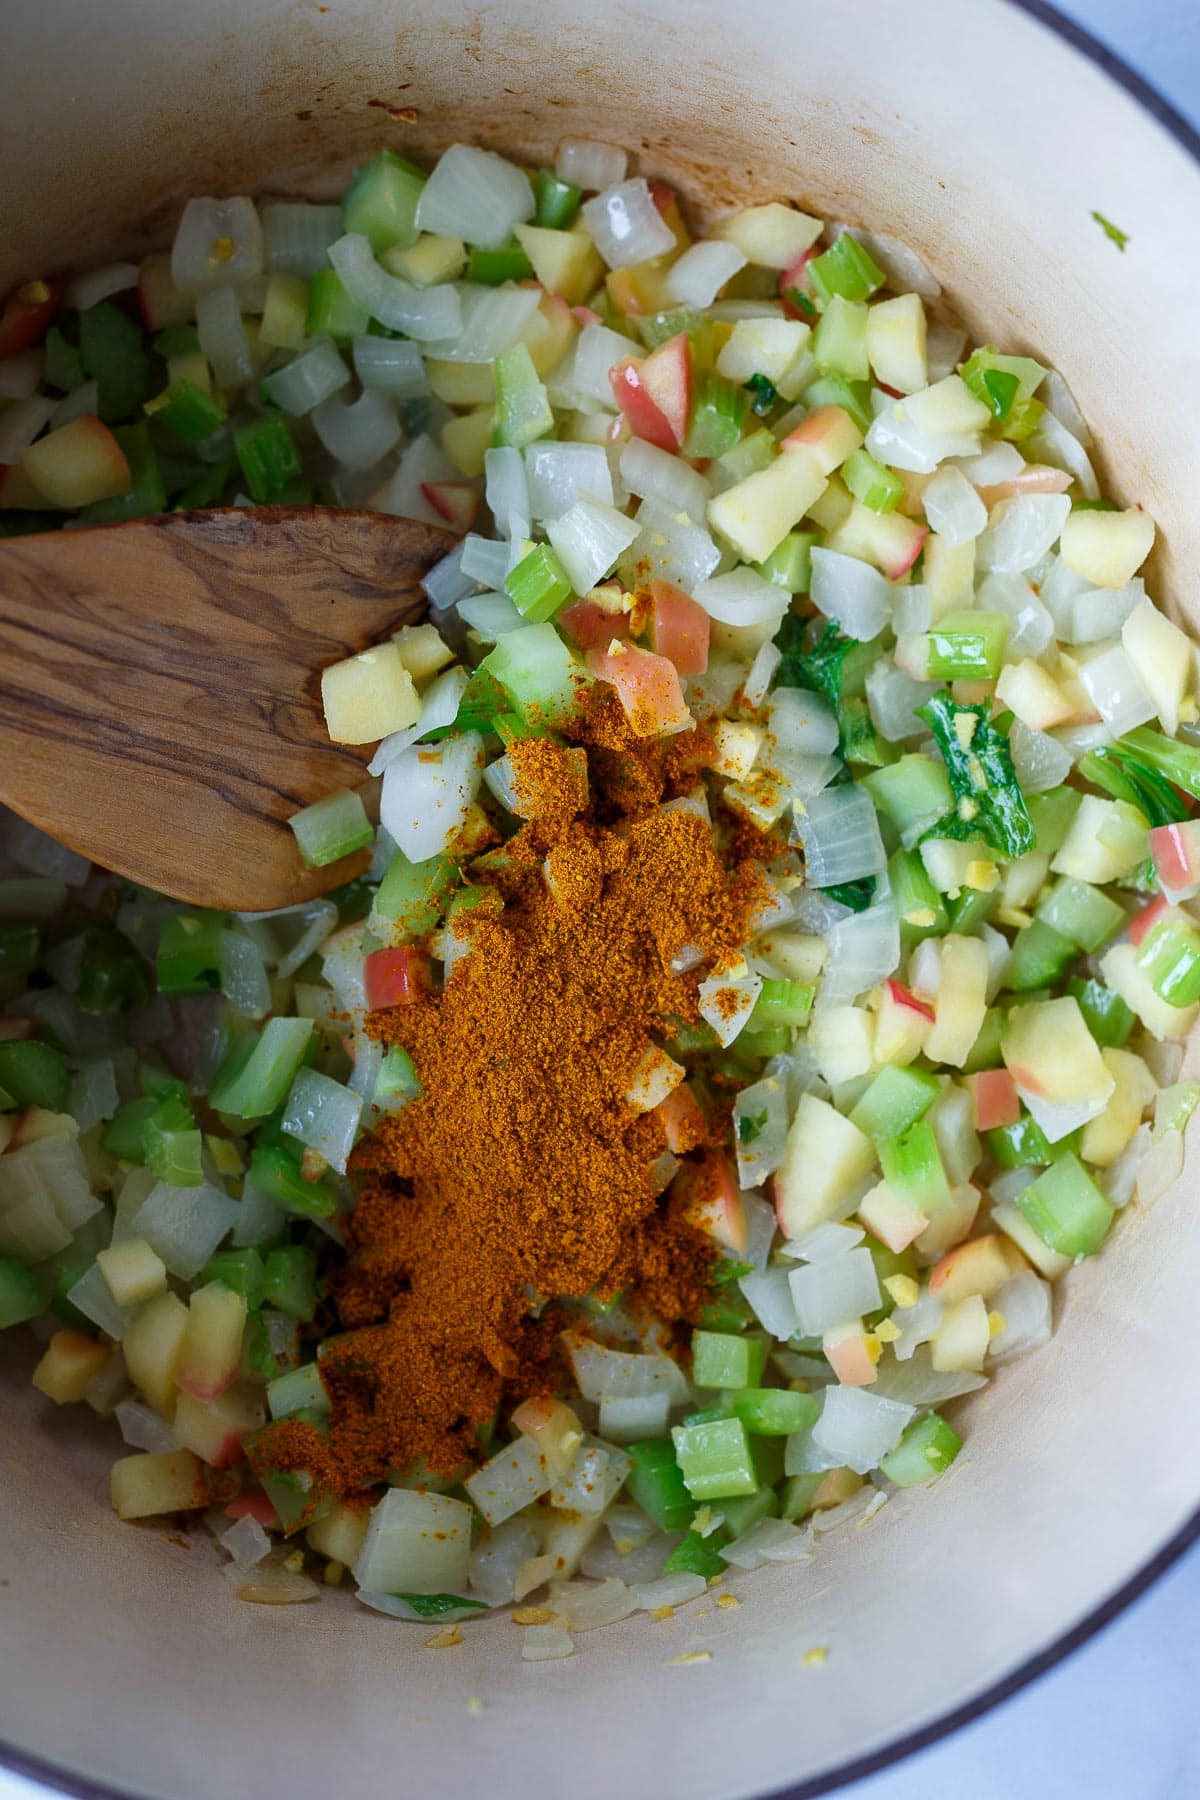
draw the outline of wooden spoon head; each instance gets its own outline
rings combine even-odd
[[[0,545],[0,801],[102,866],[173,897],[220,910],[266,910],[312,897],[362,872],[366,852],[315,871],[305,867],[286,821],[295,811],[337,789],[362,787],[372,747],[334,746],[327,737],[320,697],[320,671],[424,614],[420,577],[456,541],[440,528],[366,512],[283,507],[225,509],[11,539]]]

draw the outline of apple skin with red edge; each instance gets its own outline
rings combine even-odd
[[[654,653],[665,657],[674,665],[681,677],[704,674],[708,665],[711,628],[711,618],[696,601],[671,583],[656,578],[650,582],[648,589],[650,604],[649,640]]]
[[[594,648],[606,649],[613,640],[627,642],[629,637],[629,615],[624,613],[612,613],[594,601],[583,599],[572,603],[555,615],[554,623],[581,649],[588,651]]]
[[[280,1523],[273,1505],[263,1489],[252,1488],[244,1491],[228,1503],[224,1509],[227,1517],[236,1520],[249,1516],[265,1530],[278,1529]]]
[[[15,355],[40,343],[52,323],[61,301],[65,286],[65,276],[58,276],[48,280],[27,282],[10,291],[0,315],[0,360]]]
[[[729,1157],[711,1152],[699,1164],[685,1164],[674,1179],[673,1193],[680,1199],[684,1215],[695,1228],[735,1254],[744,1252],[747,1242],[747,1223],[743,1198],[737,1184],[736,1172]]]
[[[429,954],[413,946],[393,946],[372,951],[364,961],[364,985],[368,1010],[374,1011],[414,1003],[432,990],[431,965]]]
[[[936,1021],[933,1009],[921,1001],[902,983],[894,979],[887,979],[883,984],[876,1019],[875,1058],[881,1063],[908,1064],[919,1054]]]
[[[686,335],[681,333],[659,346],[644,359],[627,359],[610,370],[610,383],[617,404],[635,435],[669,453],[678,450],[684,441],[691,404],[692,378],[690,346]]]
[[[1131,918],[1127,930],[1128,939],[1135,947],[1140,946],[1153,928],[1164,920],[1170,910],[1170,903],[1165,896],[1158,896]]]
[[[686,1081],[679,1084],[655,1109],[655,1115],[662,1124],[668,1149],[674,1154],[683,1155],[704,1143],[707,1136],[707,1122],[703,1108]]]
[[[967,1077],[966,1085],[972,1096],[975,1128],[981,1131],[996,1129],[1017,1123],[1020,1117],[1020,1101],[1013,1075],[1005,1068],[977,1072]]]
[[[475,521],[479,506],[479,494],[467,482],[423,482],[420,488],[426,501],[456,535],[464,535]]]
[[[586,659],[591,674],[614,685],[629,724],[638,737],[651,737],[686,729],[691,720],[677,669],[665,658],[631,644],[612,650],[596,647],[587,652]]]
[[[816,408],[780,442],[781,452],[806,450],[815,458],[822,473],[828,477],[863,443],[863,433],[845,409],[834,405],[824,405]]]

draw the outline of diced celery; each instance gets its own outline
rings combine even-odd
[[[821,543],[821,534],[812,532],[790,531],[766,560],[753,566],[759,574],[792,594],[808,593],[811,578],[811,549]]]
[[[377,256],[394,247],[406,248],[416,242],[420,234],[416,221],[417,206],[427,178],[424,172],[390,150],[384,150],[372,161],[355,172],[341,198],[342,214],[346,232],[365,235]]]
[[[654,1522],[660,1531],[671,1532],[688,1529],[695,1514],[695,1504],[686,1487],[671,1444],[666,1439],[653,1439],[623,1446],[633,1466],[625,1484],[629,1496]]]
[[[947,1203],[949,1199],[949,1186],[933,1129],[927,1122],[919,1121],[900,1136],[882,1141],[879,1146],[880,1165],[885,1179],[898,1193],[911,1200],[919,1211],[927,1212]]]
[[[496,437],[499,444],[522,448],[553,430],[554,422],[546,390],[537,373],[527,346],[521,343],[496,358],[494,365],[496,401]]]
[[[1067,992],[1075,997],[1090,1031],[1099,1044],[1110,1047],[1121,1047],[1127,1042],[1136,1022],[1136,1016],[1122,997],[1097,980],[1074,977],[1067,981]]]
[[[821,377],[804,390],[804,404],[811,409],[828,405],[841,407],[848,413],[860,430],[865,434],[871,425],[873,417],[870,399],[871,385],[866,380],[851,380],[838,373],[831,373]]]
[[[781,1516],[791,1523],[811,1512],[815,1496],[825,1478],[822,1472],[812,1472],[789,1477],[784,1487],[781,1502]]]
[[[267,1402],[273,1420],[307,1409],[323,1412],[329,1411],[330,1401],[321,1379],[319,1363],[314,1362],[288,1371],[272,1380],[267,1386]]]
[[[546,544],[535,544],[506,576],[504,585],[518,611],[533,624],[550,620],[572,593],[571,583],[552,548]]]
[[[155,1102],[154,1109],[142,1125],[143,1160],[152,1173],[160,1180],[173,1187],[198,1186],[203,1181],[202,1158],[203,1148],[201,1131],[196,1126],[189,1106],[175,1094]]]
[[[537,722],[549,724],[574,711],[585,676],[561,637],[550,623],[537,623],[506,634],[483,661],[478,670],[494,677],[502,686],[526,724]]]
[[[572,184],[562,181],[548,168],[541,168],[536,171],[533,182],[536,206],[534,223],[539,227],[564,230],[571,224],[579,209],[582,199],[582,190]]]
[[[145,1004],[151,997],[152,987],[146,963],[128,939],[107,920],[94,918],[83,933],[76,997],[82,1010],[91,1013],[114,1013],[128,1006]]]
[[[799,1028],[808,1023],[815,995],[815,987],[784,979],[764,979],[746,1030],[769,1030],[774,1027]]]
[[[164,511],[166,504],[166,491],[158,456],[151,440],[148,424],[144,420],[128,425],[114,427],[113,435],[125,456],[130,470],[131,485],[123,494],[90,503],[79,515],[88,524],[113,523],[149,516]]]
[[[902,946],[908,948],[926,936],[943,935],[951,928],[944,897],[933,886],[917,851],[900,850],[893,853],[888,862],[888,877],[898,916]],[[863,778],[869,782],[873,776]]]
[[[506,282],[519,282],[531,278],[535,272],[526,252],[519,243],[513,241],[495,248],[473,246],[468,252],[467,279],[480,285],[499,286]]]
[[[902,837],[915,827],[935,821],[952,811],[954,803],[945,766],[925,754],[904,754],[893,764],[873,771],[861,778],[876,806],[895,826]]]
[[[224,424],[228,415],[225,407],[197,383],[185,377],[180,377],[170,383],[166,390],[146,403],[145,411],[155,422],[183,442],[191,444],[203,441]]]
[[[401,1097],[406,1100],[418,1097],[422,1090],[411,1056],[399,1046],[394,1046],[386,1052],[382,1060],[376,1082],[374,1097],[376,1104]]]
[[[839,373],[848,378],[862,380],[869,378],[870,370],[867,349],[867,307],[860,301],[848,299],[835,293],[828,301],[812,339],[812,354],[821,373]]]
[[[1195,798],[1200,798],[1200,747],[1175,740],[1144,725],[1127,733],[1120,741],[1120,747],[1131,752],[1141,761],[1164,774],[1172,784]]]
[[[715,1532],[704,1538],[694,1531],[688,1531],[680,1542],[670,1553],[663,1565],[662,1574],[684,1572],[701,1575],[707,1580],[724,1572],[726,1565],[720,1554],[720,1543],[725,1540],[723,1533]]]
[[[955,896],[946,896],[946,906],[950,921],[950,929],[960,935],[970,935],[978,933],[980,927],[989,920],[996,911],[1000,901],[999,889],[989,891],[964,886]]]
[[[994,1160],[1002,1167],[1045,1167],[1079,1149],[1081,1131],[1072,1132],[1051,1146],[1040,1127],[1031,1117],[1024,1116],[1014,1124],[990,1130],[987,1134],[988,1144]]]
[[[54,326],[48,332],[43,342],[44,361],[43,380],[45,385],[64,394],[73,392],[84,383],[85,377],[79,348],[69,342],[58,327]]]
[[[46,1302],[41,1285],[36,1276],[18,1262],[8,1257],[0,1257],[0,1329],[5,1329],[37,1317],[45,1310]]]
[[[685,456],[696,458],[722,457],[738,444],[749,407],[748,397],[744,389],[714,372],[707,372],[699,378],[684,447]]]
[[[1081,950],[1091,954],[1099,951],[1126,923],[1126,909],[1100,889],[1084,881],[1065,876],[1057,881],[1038,905],[1035,915]]]
[[[19,982],[36,967],[41,943],[41,933],[37,924],[31,923],[0,926],[0,982],[11,980]]]
[[[850,301],[864,301],[884,284],[885,275],[866,250],[847,232],[842,232],[829,249],[807,263],[807,274],[813,289],[821,300],[827,303],[837,296]]]
[[[888,1065],[876,1075],[849,1114],[851,1122],[876,1142],[898,1138],[919,1121],[941,1092],[941,1084],[935,1075],[915,1068]]]
[[[903,483],[897,474],[880,463],[865,450],[860,448],[849,456],[839,472],[847,489],[869,509],[877,513],[887,513],[895,510],[903,496]]]
[[[1137,964],[1147,972],[1155,992],[1170,1005],[1182,1008],[1200,1000],[1200,932],[1189,925],[1164,925],[1152,929],[1137,951]]]
[[[773,464],[777,453],[777,447],[772,433],[764,427],[735,443],[731,449],[721,454],[717,460],[717,468],[725,485],[732,485]]]
[[[65,1111],[69,1101],[70,1079],[65,1058],[57,1049],[36,1039],[0,1041],[0,1086],[22,1107],[38,1106],[57,1112]]]
[[[375,895],[370,918],[371,930],[390,941],[421,938],[433,929],[444,911],[458,878],[458,867],[448,857],[440,855],[415,864],[401,851],[397,850]]]
[[[219,943],[222,932],[228,929],[229,919],[226,913],[186,912],[168,915],[161,927],[156,963],[157,985],[160,992],[173,997],[203,994],[220,991]]]
[[[288,822],[296,838],[304,861],[309,867],[322,867],[367,846],[373,841],[374,831],[357,790],[339,789],[291,816]]]
[[[152,377],[150,359],[142,330],[130,316],[110,301],[102,301],[80,313],[80,358],[84,373],[97,381],[99,390],[98,411],[102,420],[110,425],[127,419],[139,409],[149,395]]]
[[[1075,815],[1083,799],[1082,792],[1068,787],[1061,787],[1046,793],[1028,797],[1026,804],[1035,835],[1034,849],[1038,854],[1053,855],[1062,847]]]
[[[120,1160],[140,1163],[145,1162],[144,1129],[159,1107],[160,1101],[153,1095],[146,1095],[120,1107],[101,1135],[102,1148]]]
[[[301,1246],[286,1246],[271,1251],[266,1258],[263,1289],[265,1301],[288,1316],[306,1323],[314,1317],[316,1309],[316,1277],[317,1259],[313,1252]]]
[[[1021,927],[1014,938],[1012,958],[1004,980],[1005,987],[1014,992],[1026,992],[1055,984],[1078,954],[1077,948],[1042,917],[1036,917],[1030,925]]]
[[[766,1357],[766,1345],[762,1340],[697,1329],[692,1336],[693,1380],[699,1388],[740,1389],[755,1386],[761,1379]]]
[[[755,1493],[760,1485],[745,1427],[739,1419],[729,1418],[699,1425],[674,1427],[672,1433],[675,1453],[685,1485],[695,1500],[712,1500]]]
[[[1090,1255],[1099,1248],[1110,1228],[1115,1209],[1072,1152],[1055,1162],[1016,1197],[1016,1205],[1037,1234],[1050,1248],[1061,1254],[1076,1257]]]
[[[752,1435],[785,1436],[808,1429],[815,1422],[820,1410],[819,1401],[812,1395],[779,1388],[748,1387],[733,1395],[731,1405],[734,1416],[740,1419]]]
[[[309,286],[306,332],[309,338],[323,333],[338,343],[345,343],[366,333],[370,321],[367,311],[352,299],[335,268],[325,268],[317,271],[311,278]]]
[[[773,1487],[763,1485],[756,1494],[729,1498],[721,1502],[721,1509],[725,1529],[732,1538],[737,1539],[745,1535],[764,1518],[779,1516],[780,1508],[779,1498]]]
[[[313,1020],[275,1017],[268,1020],[246,1057],[240,1044],[218,1071],[211,1086],[209,1098],[214,1110],[245,1119],[263,1118],[282,1104],[308,1048],[313,1029]]]
[[[329,1218],[338,1210],[338,1191],[326,1175],[317,1180],[307,1180],[303,1175],[300,1153],[282,1144],[256,1145],[252,1153],[249,1174],[254,1185],[286,1211],[297,1216],[313,1218]]]
[[[1031,358],[1001,354],[993,346],[982,346],[975,349],[959,370],[962,379],[974,395],[991,409],[997,419],[1006,419],[1015,400],[1029,400],[1046,375],[1046,369]]]
[[[931,1413],[907,1429],[896,1448],[882,1459],[880,1465],[881,1472],[899,1488],[923,1484],[933,1480],[955,1460],[962,1446],[962,1439],[946,1421],[935,1413]]]
[[[299,450],[288,423],[281,413],[268,413],[236,427],[233,435],[234,449],[251,498],[260,503],[279,502],[288,497],[289,491],[302,474],[302,464]]]
[[[928,670],[930,679],[988,679],[998,676],[1002,667],[1009,626],[1009,615],[975,609],[946,615],[932,626],[929,636]]]
[[[220,1250],[212,1257],[199,1278],[202,1285],[217,1280],[245,1299],[248,1311],[257,1312],[263,1302],[265,1273],[262,1257],[256,1248]]]

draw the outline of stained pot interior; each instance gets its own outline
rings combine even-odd
[[[288,1610],[237,1606],[207,1550],[115,1522],[105,1503],[115,1432],[33,1396],[25,1354],[7,1345],[0,1540],[4,1642],[0,1735],[77,1777],[180,1800],[259,1790],[360,1800],[397,1787],[601,1796],[617,1786],[698,1800],[766,1791],[816,1777],[960,1706],[1055,1641],[1140,1569],[1184,1524],[1200,1496],[1200,1446],[1173,1394],[1178,1320],[1191,1314],[1198,1235],[1194,1156],[1178,1189],[1063,1284],[1056,1339],[964,1407],[969,1448],[935,1491],[896,1497],[865,1530],[833,1537],[813,1563],[730,1581],[743,1604],[594,1633],[562,1664],[522,1666],[517,1633],[503,1616],[471,1628],[455,1651],[423,1650],[426,1631],[366,1615],[342,1595]],[[1200,275],[1194,220],[1200,176],[1183,151],[1098,70],[1003,0],[760,1],[753,10],[698,0],[577,8],[565,0],[508,0],[502,5],[206,0],[166,8],[154,0],[7,0],[0,78],[0,282],[169,240],[179,197],[203,191],[335,192],[343,169],[381,145],[426,151],[463,137],[536,159],[572,134],[623,142],[702,208],[778,194],[903,235],[925,255],[977,334],[1060,366],[1101,438],[1113,493],[1145,503],[1160,522],[1159,588],[1185,616],[1196,604],[1182,576],[1200,559],[1195,483],[1200,455],[1191,318]],[[1131,232],[1122,255],[1088,216],[1096,207]],[[710,1650],[705,1663],[671,1664],[686,1649]],[[799,1660],[818,1644],[830,1652],[820,1669]]]

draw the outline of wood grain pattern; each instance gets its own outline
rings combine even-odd
[[[419,577],[454,541],[437,528],[369,513],[303,508],[233,508],[0,541],[0,801],[107,868],[192,904],[247,910],[278,907],[333,887],[365,866],[365,853],[318,871],[304,869],[286,821],[290,814],[337,788],[361,786],[370,752],[329,743],[319,693],[321,669],[423,614]]]

